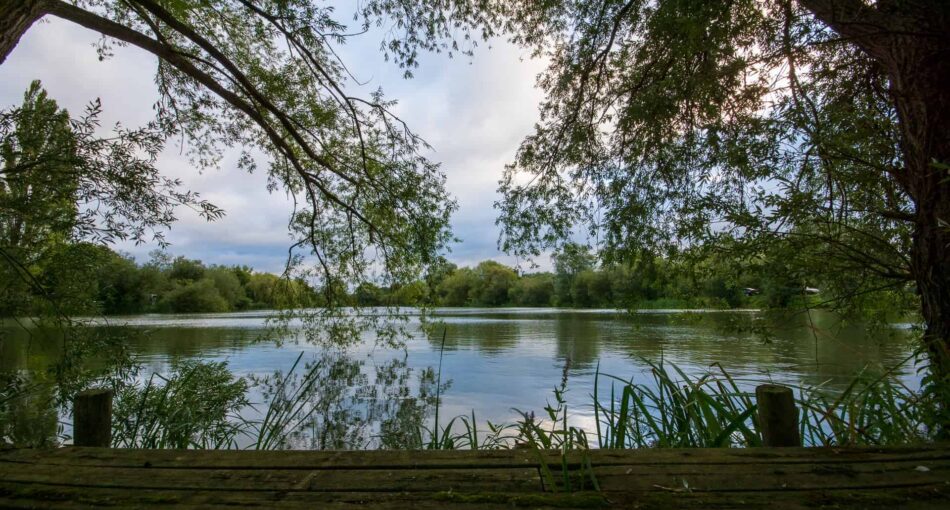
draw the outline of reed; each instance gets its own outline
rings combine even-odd
[[[189,360],[173,364],[169,377],[153,374],[143,385],[135,384],[122,385],[116,388],[117,396],[114,408],[113,445],[117,447],[136,448],[175,448],[222,449],[235,447],[237,437],[243,432],[244,424],[238,417],[240,411],[248,405],[246,398],[247,385],[242,379],[234,379],[224,363],[204,363]]]
[[[858,374],[842,393],[837,394],[826,391],[822,386],[800,388],[801,425],[802,436],[806,446],[841,446],[864,445],[870,446],[904,444],[927,442],[931,439],[931,429],[927,424],[927,413],[937,406],[929,395],[915,391],[889,374],[874,376],[865,370]]]
[[[755,385],[768,381],[737,380],[717,363],[709,373],[692,377],[674,364],[655,363],[646,361],[652,378],[651,384],[639,384],[597,371],[593,399],[598,445],[602,448],[683,447],[748,447],[761,445],[761,436],[756,419],[756,407],[753,390]],[[852,446],[905,444],[929,441],[931,432],[926,425],[926,416],[934,403],[899,380],[891,371],[874,377],[865,369],[841,392],[832,391],[824,384],[815,386],[803,385],[793,387],[801,414],[800,420],[801,434],[805,446]],[[612,382],[609,397],[604,401],[598,393],[602,376]]]
[[[570,490],[578,484],[567,477],[567,451],[586,451],[593,446],[606,449],[683,447],[687,448],[760,446],[761,442],[753,390],[755,385],[766,381],[735,378],[718,364],[702,375],[691,375],[673,363],[644,361],[650,377],[643,383],[596,371],[591,405],[595,419],[595,444],[587,431],[572,424],[568,413],[566,376],[554,390],[554,400],[546,405],[540,418],[530,411],[513,410],[519,418],[512,423],[487,423],[481,429],[474,410],[440,423],[443,387],[441,372],[424,374],[419,397],[404,399],[394,416],[383,425],[381,447],[412,449],[466,449],[485,450],[519,448],[536,451],[544,463],[542,452],[561,451],[562,467],[543,465],[542,474],[547,486]],[[241,410],[257,409],[246,401],[247,384],[241,379],[234,379],[224,364],[187,362],[175,365],[169,378],[154,375],[143,384],[121,387],[115,413],[114,445],[124,447],[157,448],[236,448],[242,435],[244,447],[263,450],[287,448],[316,413],[313,398],[326,398],[326,377],[335,371],[322,370],[320,362],[301,371],[302,352],[289,371],[273,380],[259,419],[241,418]],[[933,432],[925,425],[934,401],[904,385],[891,371],[875,376],[865,369],[842,391],[833,391],[826,385],[793,387],[800,412],[801,435],[806,446],[844,446],[905,444],[929,441]],[[579,482],[597,484],[591,472]],[[435,415],[429,426],[426,417]],[[609,382],[609,394],[602,392]]]
[[[316,411],[316,407],[307,405],[315,387],[319,384],[321,371],[312,367],[303,371],[303,375],[299,383],[294,380],[304,354],[301,352],[290,369],[285,374],[279,375],[273,388],[270,392],[271,398],[267,405],[263,417],[258,421],[244,419],[243,424],[253,440],[251,448],[258,450],[272,450],[286,448],[289,443],[289,439]]]
[[[517,411],[523,418],[515,424],[516,435],[515,440],[516,447],[524,448],[534,453],[539,462],[541,480],[545,490],[553,492],[570,492],[589,488],[600,491],[590,458],[586,453],[590,448],[586,431],[580,428],[569,425],[568,405],[565,398],[568,365],[565,365],[565,374],[560,385],[554,389],[554,404],[548,403],[545,409],[548,420],[538,420],[532,412]],[[581,451],[581,470],[575,474],[569,464],[568,453]],[[548,462],[545,454],[551,451],[558,451],[559,465],[552,467]]]
[[[644,360],[650,371],[653,384],[639,384],[596,370],[593,403],[599,448],[692,447],[756,446],[762,444],[753,418],[756,410],[753,394],[741,390],[739,384],[720,365],[714,365],[715,370],[697,377],[692,377],[674,364],[658,363]],[[600,380],[603,376],[611,382],[610,394],[605,403],[600,396]]]

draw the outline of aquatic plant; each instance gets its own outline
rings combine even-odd
[[[595,383],[594,405],[598,443],[603,448],[761,446],[761,434],[757,421],[753,387],[768,380],[738,380],[716,363],[708,373],[692,377],[675,364],[646,362],[649,367],[653,384],[639,384],[597,371],[596,379],[603,377],[620,383],[619,387],[612,384],[610,396],[604,402],[598,393],[600,385]],[[842,392],[831,391],[825,384],[793,386],[800,415],[801,437],[805,446],[852,446],[905,444],[930,440],[930,430],[926,425],[927,412],[935,403],[909,387],[894,376],[894,369],[875,377],[865,368]]]
[[[595,377],[593,401],[597,431],[598,445],[603,448],[691,447],[757,446],[761,444],[754,417],[756,408],[751,394],[740,389],[738,383],[719,365],[712,366],[716,370],[693,378],[674,364],[656,363],[645,360],[652,376],[653,385],[639,384],[597,371]],[[599,393],[601,376],[619,385],[612,384],[609,398],[604,403]],[[672,375],[666,366],[671,366],[678,379]]]
[[[237,436],[243,432],[244,425],[238,417],[240,412],[248,403],[246,399],[247,383],[242,379],[234,377],[224,362],[205,362],[193,360],[186,360],[173,363],[169,377],[154,373],[144,384],[129,384],[117,385],[113,416],[113,445],[117,447],[138,448],[187,448],[212,449],[235,448]]]
[[[928,426],[928,415],[936,407],[936,402],[928,392],[916,392],[890,374],[875,375],[864,369],[841,393],[828,392],[822,385],[800,388],[801,430],[805,446],[843,446],[866,445],[871,446],[915,443],[931,441],[932,428]]]
[[[419,375],[417,391],[411,393],[407,384],[408,368],[379,367],[372,383],[362,374],[360,362],[326,357],[304,364],[302,352],[289,371],[254,380],[263,389],[264,403],[253,405],[246,400],[247,382],[233,378],[223,363],[182,362],[174,365],[170,377],[154,375],[143,385],[130,385],[120,388],[116,404],[114,442],[115,446],[154,448],[237,448],[270,449],[303,448],[471,449],[486,450],[519,448],[537,452],[545,485],[569,490],[579,482],[568,477],[567,452],[588,450],[591,446],[616,449],[666,447],[742,447],[762,445],[753,388],[767,380],[737,379],[716,363],[704,374],[692,375],[673,363],[645,361],[650,378],[641,383],[596,371],[591,404],[596,422],[594,432],[570,424],[565,376],[539,418],[533,411],[513,410],[520,418],[511,423],[488,423],[481,429],[474,410],[441,423],[442,393],[449,387],[438,372],[428,368]],[[834,391],[824,384],[793,387],[800,410],[801,437],[806,446],[891,445],[927,441],[932,435],[925,422],[934,400],[902,383],[893,370],[876,375],[865,369],[842,391]],[[561,466],[548,466],[548,452],[561,452]],[[590,470],[580,481],[581,485],[595,479]],[[603,382],[609,382],[609,394],[603,394]]]

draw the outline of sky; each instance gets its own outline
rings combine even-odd
[[[447,188],[460,205],[452,220],[453,234],[461,240],[446,255],[449,260],[463,267],[489,258],[513,265],[519,261],[497,250],[496,212],[492,205],[498,196],[496,189],[506,163],[511,161],[521,140],[532,131],[542,93],[535,87],[536,77],[544,68],[544,63],[530,58],[529,52],[499,39],[477,49],[474,58],[425,55],[409,81],[395,64],[385,62],[379,48],[380,37],[369,32],[337,50],[363,85],[351,85],[351,90],[364,96],[381,87],[388,98],[400,101],[395,112],[433,147],[428,159],[440,162],[447,177]],[[75,117],[94,98],[102,99],[102,125],[109,128],[117,122],[128,127],[141,126],[153,118],[152,106],[159,97],[153,80],[157,59],[138,48],[115,47],[114,56],[100,62],[94,47],[100,34],[49,16],[32,27],[0,67],[0,109],[20,104],[30,81],[40,79],[51,97]],[[197,192],[227,212],[225,217],[210,224],[191,211],[180,207],[177,221],[166,234],[170,253],[198,259],[210,264],[247,264],[260,271],[281,272],[290,242],[286,227],[292,204],[282,192],[268,193],[264,169],[252,174],[237,169],[237,151],[227,152],[218,170],[198,172],[173,142],[168,144],[157,165],[164,175],[181,179],[185,188]],[[158,245],[119,243],[113,247],[143,262]],[[543,270],[549,261],[537,260]]]

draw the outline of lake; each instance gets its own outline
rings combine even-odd
[[[774,317],[751,311],[731,312],[709,311],[684,312],[654,311],[632,314],[610,310],[506,309],[435,309],[435,317],[443,323],[429,339],[418,333],[401,351],[376,347],[371,335],[366,335],[363,344],[345,354],[362,377],[351,378],[360,394],[387,377],[382,371],[395,368],[410,393],[418,390],[418,375],[427,367],[438,367],[442,349],[442,381],[451,383],[442,395],[441,419],[475,412],[477,421],[511,422],[519,417],[515,409],[543,414],[544,405],[553,398],[553,389],[564,382],[572,423],[593,430],[591,399],[596,371],[648,384],[650,379],[646,361],[672,363],[691,375],[701,375],[717,364],[745,383],[768,380],[790,384],[825,385],[828,391],[839,391],[864,367],[879,372],[899,365],[910,357],[913,347],[909,324],[894,324],[872,335],[858,325],[848,324],[830,313],[815,311]],[[124,324],[146,334],[131,340],[131,349],[143,364],[142,378],[167,372],[174,360],[193,359],[224,361],[238,377],[261,376],[290,369],[303,351],[302,362],[318,362],[327,355],[321,348],[301,343],[262,341],[271,312],[244,312],[223,314],[149,315],[108,319],[112,324]],[[56,357],[57,346],[15,330],[0,343],[0,370],[40,369]],[[917,388],[919,381],[911,362],[896,369],[909,386]],[[392,384],[380,390],[380,395],[404,397]],[[751,332],[765,326],[771,333],[767,337]],[[251,401],[264,399],[259,389],[252,391]],[[609,391],[609,381],[601,378],[601,391]]]

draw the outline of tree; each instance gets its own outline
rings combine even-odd
[[[317,262],[311,277],[320,280],[316,286],[328,290],[342,287],[330,284],[334,281],[362,282],[372,266],[387,271],[394,283],[409,283],[448,241],[448,218],[455,205],[446,194],[441,170],[418,153],[424,142],[390,112],[393,105],[379,91],[366,98],[351,96],[346,90],[352,76],[333,48],[348,38],[346,27],[333,18],[334,8],[303,0],[213,0],[205,2],[119,1],[16,0],[0,5],[0,64],[34,22],[49,15],[104,34],[99,57],[108,58],[113,43],[133,46],[157,56],[156,80],[160,96],[156,124],[165,136],[182,134],[197,166],[216,165],[223,147],[244,147],[241,167],[251,169],[257,161],[250,151],[259,150],[267,156],[271,188],[283,186],[298,202],[292,230],[298,237],[293,249],[305,247]],[[375,23],[400,6],[371,1],[360,8],[364,26]],[[415,58],[394,42],[385,46],[398,62],[412,66]]]
[[[509,291],[518,279],[517,273],[509,267],[495,261],[487,260],[478,264],[475,269],[478,281],[475,294],[477,303],[484,306],[502,306],[510,302]]]
[[[161,149],[163,140],[152,125],[133,130],[116,127],[108,138],[96,136],[101,109],[98,102],[90,103],[82,117],[73,118],[46,94],[39,82],[32,82],[21,106],[0,111],[0,249],[0,266],[5,282],[0,315],[32,312],[30,301],[34,297],[47,302],[41,307],[56,310],[55,303],[48,302],[54,297],[38,278],[54,254],[64,255],[63,244],[77,241],[108,242],[118,239],[145,241],[148,237],[163,243],[163,231],[175,219],[174,210],[179,204],[193,207],[212,219],[220,215],[220,211],[194,194],[179,190],[179,182],[160,177],[153,164],[155,155]],[[46,281],[52,281],[47,270]],[[93,254],[92,249],[81,253]]]
[[[222,267],[212,267],[207,272],[208,276],[214,283],[215,288],[228,304],[228,310],[240,310],[245,309],[250,305],[250,301],[238,277],[230,268]]]
[[[926,329],[924,337],[934,374],[943,380],[950,377],[950,208],[950,94],[950,3],[939,0],[912,2],[893,0],[744,0],[729,2],[694,0],[567,0],[559,2],[456,3],[482,6],[478,16],[551,62],[538,81],[547,94],[535,133],[526,138],[501,184],[502,248],[519,255],[534,256],[569,239],[580,223],[601,234],[606,259],[630,259],[643,249],[672,254],[685,247],[729,240],[741,256],[752,256],[774,242],[790,246],[788,253],[822,263],[811,268],[812,272],[845,273],[860,283],[844,292],[828,289],[842,300],[883,289],[901,289],[909,280],[916,285]]]
[[[206,269],[203,263],[199,260],[186,259],[183,255],[175,258],[172,262],[167,276],[172,280],[184,283],[197,281],[202,279],[205,275]]]
[[[479,283],[478,275],[471,269],[466,267],[457,270],[441,281],[438,287],[439,304],[447,306],[464,306],[476,303],[476,294]]]
[[[454,273],[458,268],[456,264],[448,262],[444,257],[439,256],[434,263],[430,265],[425,275],[425,280],[429,288],[428,294],[430,298],[435,299],[438,297],[438,289],[444,280]]]
[[[61,240],[76,239],[107,243],[119,239],[128,239],[138,242],[153,240],[163,245],[163,232],[175,219],[174,211],[177,206],[191,207],[208,219],[220,217],[222,211],[195,193],[181,190],[179,181],[162,177],[154,166],[156,155],[165,147],[161,129],[155,123],[136,129],[127,129],[117,125],[109,136],[102,137],[95,135],[100,126],[101,103],[97,100],[90,103],[81,117],[72,117],[47,96],[37,80],[25,93],[23,105],[0,112],[0,134],[3,162],[0,179],[5,190],[4,209],[6,246],[31,244],[37,254],[43,251],[35,249],[44,242],[40,237],[58,236]]]
[[[429,287],[424,281],[418,281],[396,287],[390,289],[387,305],[410,306],[420,306],[428,300]]]
[[[19,256],[25,265],[33,264],[55,245],[63,242],[70,236],[77,221],[78,181],[70,163],[77,155],[77,139],[71,127],[68,112],[59,109],[56,102],[48,97],[39,82],[34,81],[24,95],[23,106],[12,112],[4,112],[0,129],[3,136],[0,152],[3,162],[0,187],[0,246],[12,256]],[[58,155],[55,159],[37,155]]]
[[[587,247],[576,243],[568,242],[556,253],[552,257],[555,269],[556,278],[555,283],[555,305],[560,306],[579,306],[574,300],[575,293],[573,291],[576,279],[579,274],[594,268],[596,260]]]
[[[584,270],[577,274],[574,279],[571,289],[572,301],[575,307],[591,308],[611,306],[614,302],[614,297],[612,293],[611,283],[608,272],[604,271]]]
[[[60,312],[75,315],[89,315],[102,312],[99,302],[100,292],[99,285],[101,272],[105,269],[110,253],[101,247],[90,243],[76,243],[72,244],[61,244],[43,259],[42,270],[38,279],[48,297],[48,301],[54,304]]]
[[[215,286],[215,282],[209,276],[195,282],[182,285],[165,295],[158,304],[159,310],[180,313],[213,312],[225,312],[229,310],[228,303]]]
[[[537,273],[535,274],[527,274],[518,279],[509,291],[510,303],[521,306],[539,306],[544,307],[551,306],[554,298],[554,276],[550,273]]]
[[[359,285],[356,288],[353,296],[357,306],[369,306],[371,307],[383,305],[385,300],[384,290],[378,286],[370,282],[364,282]]]
[[[16,110],[0,113],[0,156],[2,163],[0,174],[0,252],[3,256],[0,272],[5,283],[0,301],[0,315],[14,315],[28,312],[30,307],[30,288],[37,285],[35,264],[68,238],[76,222],[76,199],[78,183],[70,168],[60,160],[42,160],[31,155],[61,154],[64,159],[70,159],[76,152],[76,138],[71,128],[68,113],[59,109],[55,101],[49,99],[38,82],[33,82],[25,94],[22,106]]]
[[[108,252],[99,274],[99,295],[98,300],[101,304],[101,313],[107,315],[140,313],[147,310],[152,303],[152,295],[158,295],[160,289],[165,280],[164,275],[156,271],[150,266],[138,267],[134,260],[130,256],[118,254],[100,246],[101,250]]]

